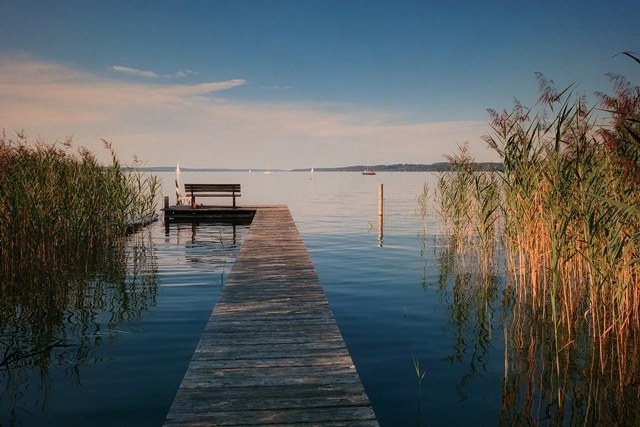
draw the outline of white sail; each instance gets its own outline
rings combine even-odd
[[[176,198],[177,202],[175,202],[179,205],[182,204],[182,198],[180,192],[180,186],[179,182],[180,172],[179,162],[177,163],[176,172],[176,177],[175,181],[176,191]]]

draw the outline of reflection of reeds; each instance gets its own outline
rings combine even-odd
[[[0,381],[5,388],[0,395],[0,413],[15,413],[16,408],[30,408],[35,402],[43,400],[54,389],[49,372],[55,369],[65,372],[65,376],[76,383],[80,382],[78,366],[97,362],[99,358],[98,348],[103,340],[116,333],[116,326],[120,323],[137,319],[149,308],[155,305],[157,282],[155,259],[149,234],[130,235],[123,244],[93,250],[82,260],[68,270],[60,273],[21,275],[21,281],[13,284],[4,282],[0,289]]]
[[[517,306],[513,313],[513,320],[505,329],[505,367],[502,402],[500,410],[500,425],[637,425],[639,420],[637,410],[637,388],[627,387],[621,391],[615,378],[601,372],[597,346],[583,346],[579,349],[574,346],[563,351],[559,359],[563,369],[553,369],[559,354],[555,348],[554,328],[550,319],[541,318],[533,313],[530,306]],[[587,336],[578,336],[577,340],[587,340]],[[586,334],[586,330],[579,333]]]
[[[491,263],[491,270],[481,271],[478,267],[477,260],[472,251],[473,259],[458,251],[461,246],[459,237],[449,236],[436,242],[437,248],[437,260],[440,272],[438,291],[446,304],[448,317],[452,332],[455,336],[455,343],[453,347],[453,352],[449,358],[453,362],[460,363],[464,361],[464,366],[469,366],[469,371],[460,379],[460,388],[474,377],[478,371],[485,371],[489,368],[486,363],[492,347],[492,337],[497,319],[496,312],[499,307],[497,266]],[[475,261],[469,263],[470,258]]]

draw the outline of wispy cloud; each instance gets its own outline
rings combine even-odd
[[[115,72],[142,77],[155,79],[159,78],[162,79],[179,78],[197,74],[197,72],[187,69],[179,71],[173,74],[160,74],[152,71],[144,70],[137,69],[124,66],[113,66],[112,68]]]
[[[232,90],[247,83],[242,79],[188,85],[172,83],[166,80],[141,83],[106,78],[58,64],[35,60],[25,56],[0,56],[0,126],[9,133],[24,129],[28,135],[60,140],[72,134],[75,142],[88,148],[109,162],[108,153],[104,153],[100,138],[110,140],[118,153],[125,162],[135,154],[150,165],[172,165],[180,155],[180,163],[194,167],[259,167],[268,162],[272,167],[334,166],[366,162],[369,153],[371,163],[417,162],[426,163],[442,161],[442,155],[454,152],[457,145],[469,140],[478,160],[484,160],[490,157],[479,137],[489,131],[483,122],[457,122],[441,123],[407,122],[402,114],[392,111],[369,111],[361,106],[327,105],[310,100],[306,102],[251,102],[234,100]]]
[[[247,82],[243,79],[236,79],[220,82],[214,82],[191,85],[174,85],[157,89],[161,92],[173,95],[174,96],[199,95],[204,95],[210,93],[231,89],[245,84]]]
[[[185,69],[185,70],[178,71],[175,75],[177,77],[185,77],[190,75],[194,75],[199,74],[195,71],[193,71],[189,69]]]

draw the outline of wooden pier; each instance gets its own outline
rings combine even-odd
[[[245,240],[204,331],[163,426],[204,426],[227,425],[234,426],[287,425],[378,426],[376,418],[332,313],[316,273],[287,206],[258,207]]]

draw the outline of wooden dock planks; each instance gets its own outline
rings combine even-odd
[[[333,316],[308,254],[286,205],[258,208],[245,240],[206,327],[164,424],[168,426],[227,426],[288,425],[378,426],[375,415]]]

